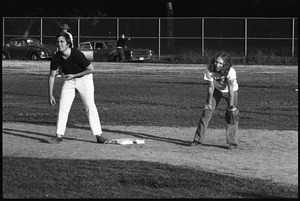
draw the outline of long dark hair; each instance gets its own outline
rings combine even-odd
[[[223,51],[217,53],[216,54],[211,60],[208,66],[208,70],[211,72],[217,72],[216,69],[216,62],[219,57],[223,59],[224,63],[223,66],[220,71],[217,71],[223,76],[227,76],[229,71],[232,66],[232,62],[230,56],[227,52]]]

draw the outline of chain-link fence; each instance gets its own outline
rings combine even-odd
[[[178,54],[189,51],[205,55],[206,52],[225,50],[237,56],[245,56],[260,51],[266,54],[271,54],[277,56],[289,56],[293,57],[298,54],[298,18],[263,18],[229,17],[193,17],[153,18],[113,18],[107,17],[103,18],[89,17],[31,17],[3,17],[3,44],[12,37],[31,37],[39,39],[42,43],[55,48],[55,36],[61,31],[60,24],[67,24],[72,28],[68,31],[73,35],[75,47],[78,47],[79,43],[90,40],[105,39],[113,39],[117,40],[121,32],[131,39],[128,46],[132,47],[147,48],[152,49],[159,58],[162,55],[171,55]]]

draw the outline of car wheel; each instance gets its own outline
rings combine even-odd
[[[35,53],[33,53],[30,58],[33,62],[34,61],[40,60],[40,57]]]
[[[2,60],[4,60],[9,59],[8,55],[6,53],[2,53]]]

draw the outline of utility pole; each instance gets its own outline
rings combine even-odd
[[[175,47],[174,42],[174,33],[173,26],[174,28],[173,21],[173,9],[172,4],[171,2],[167,2],[167,9],[168,17],[167,26],[168,38],[169,36],[168,43],[168,48],[171,54],[172,53],[173,55]]]

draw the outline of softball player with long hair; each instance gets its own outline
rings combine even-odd
[[[237,111],[238,93],[238,86],[236,72],[232,65],[231,59],[228,53],[223,51],[216,54],[214,58],[212,58],[204,75],[204,80],[206,80],[208,85],[207,97],[202,114],[200,118],[193,142],[190,144],[193,146],[201,145],[204,139],[207,129],[209,123],[211,119],[213,113],[215,109],[218,105],[222,98],[226,98],[225,99],[228,105],[227,110],[233,111]],[[236,138],[236,134],[238,129],[238,122],[232,123],[234,124],[227,123],[226,130],[226,139],[229,149],[233,149],[237,148],[238,142]]]

